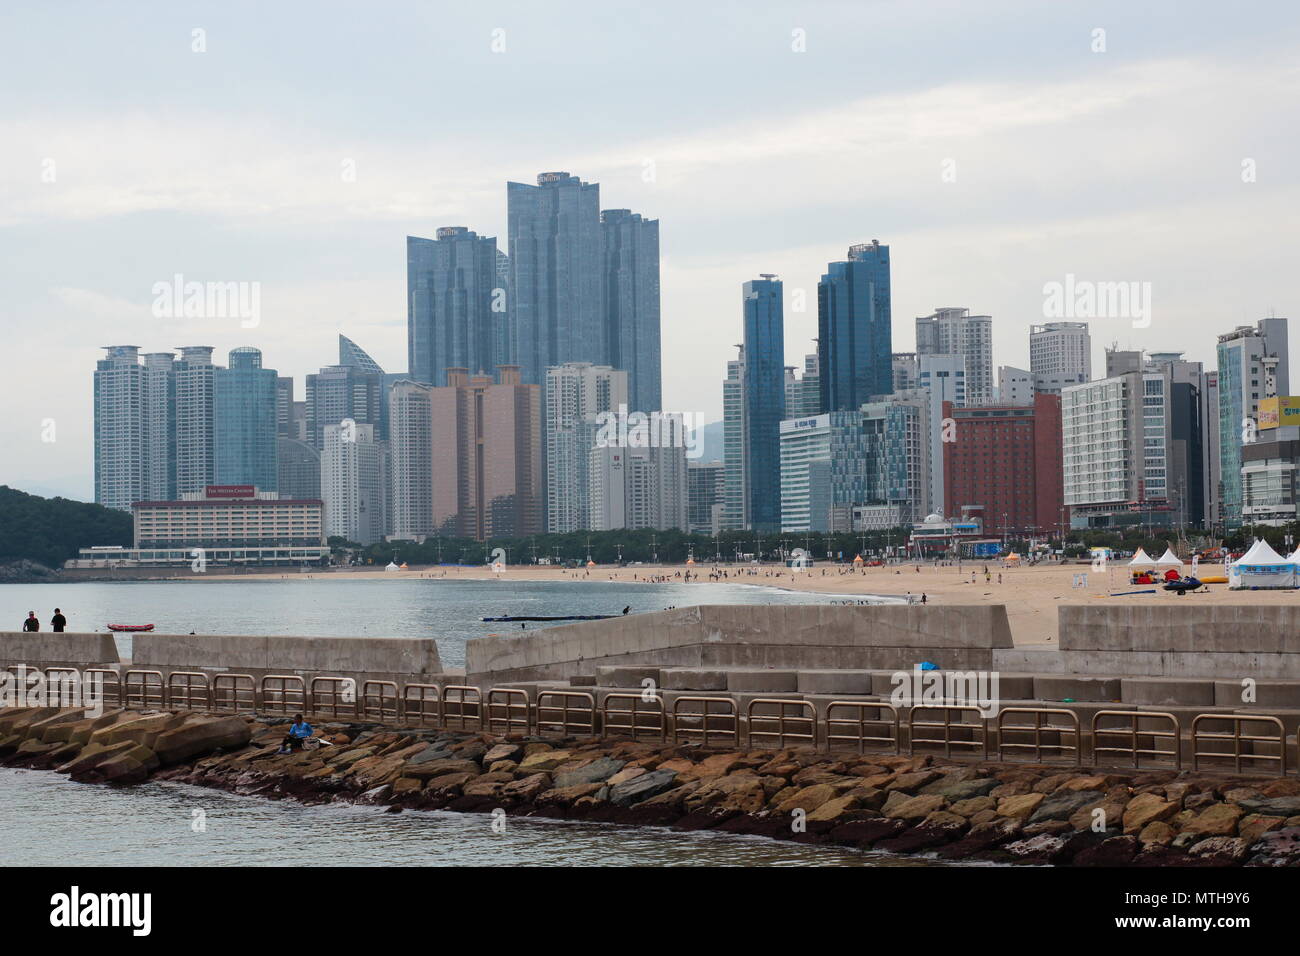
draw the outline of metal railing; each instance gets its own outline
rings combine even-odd
[[[1127,710],[1101,710],[1094,713],[1091,723],[1092,751],[1094,763],[1098,763],[1101,754],[1115,754],[1131,759],[1133,769],[1144,769],[1143,758],[1147,757],[1171,759],[1175,769],[1181,770],[1182,765],[1180,724],[1177,717],[1171,713]],[[1104,717],[1125,718],[1128,722],[1127,726],[1115,728],[1103,728],[1099,724]],[[1168,724],[1171,729],[1165,730],[1138,726],[1145,721],[1158,721]],[[1099,743],[1101,738],[1127,738],[1124,745]],[[1162,749],[1157,746],[1162,741],[1171,742],[1171,749]]]
[[[1207,714],[1194,717],[1191,726],[1192,771],[1201,771],[1201,758],[1232,759],[1234,772],[1240,773],[1253,767],[1243,768],[1243,761],[1254,762],[1259,761],[1275,765],[1274,770],[1279,775],[1286,774],[1286,731],[1282,722],[1278,717],[1262,715]],[[1231,723],[1233,729],[1229,732],[1199,730],[1202,721],[1223,721]],[[1243,733],[1243,726],[1247,723],[1264,724],[1275,729],[1275,733],[1267,734]],[[1201,751],[1202,741],[1231,744],[1231,751],[1215,750]],[[1276,748],[1276,753],[1255,753],[1257,744],[1265,744],[1269,749]],[[1249,746],[1249,752],[1243,750],[1243,742]]]
[[[999,760],[1010,760],[1009,750],[1021,753],[1032,750],[1032,763],[1047,763],[1067,759],[1071,765],[1077,766],[1082,763],[1082,745],[1079,720],[1076,712],[1067,709],[1014,707],[1002,709],[997,716],[997,755]],[[1033,723],[1007,723],[1006,715],[1024,715],[1033,717]],[[1065,717],[1068,721],[1064,724],[1043,724],[1043,717]],[[1008,737],[1020,737],[1030,735],[1030,740],[1009,740]],[[1071,739],[1073,743],[1064,743],[1066,736]],[[1044,734],[1054,739],[1044,740]]]
[[[439,724],[444,727],[464,730],[469,729],[472,721],[478,731],[483,729],[482,696],[480,687],[468,685],[450,685],[443,686],[439,712]]]
[[[804,743],[815,749],[817,741],[817,715],[815,707],[808,701],[800,700],[755,698],[749,702],[746,708],[746,722],[749,745],[754,748],[756,739],[766,742],[774,741],[777,749],[786,748],[787,740]],[[774,709],[776,713],[756,713],[756,709]]]
[[[561,736],[596,736],[596,717],[595,699],[590,692],[552,691],[541,691],[537,699],[535,721],[535,730],[539,735],[549,729]]]
[[[644,696],[640,693],[607,693],[601,704],[601,737],[625,735],[637,741],[643,733],[652,733],[662,741],[667,739],[667,714],[663,699],[657,695]],[[611,701],[628,702],[629,707],[611,707]]]
[[[222,673],[214,676],[212,680],[211,701],[212,709],[221,712],[255,712],[257,708],[256,683],[252,675],[236,673]]]
[[[291,715],[306,709],[306,688],[302,677],[295,675],[266,675],[261,678],[259,689],[259,701],[262,709],[269,714]]]
[[[978,706],[951,704],[923,704],[911,706],[908,716],[908,731],[909,753],[917,754],[917,745],[941,746],[945,757],[951,758],[954,748],[972,752],[978,747],[984,760],[988,758],[988,734],[983,712]],[[917,714],[940,713],[943,719],[918,719]],[[918,729],[924,732],[935,731],[942,733],[938,736],[917,736]],[[970,713],[978,716],[978,721],[971,722],[962,718]]]
[[[701,746],[708,747],[711,737],[720,737],[736,747],[740,746],[740,722],[735,700],[729,697],[691,696],[680,696],[673,701],[672,712],[672,738],[675,743],[682,738],[699,737]],[[683,714],[683,704],[693,706]]]
[[[493,688],[488,690],[486,697],[485,718],[484,728],[490,733],[496,733],[498,727],[503,736],[508,736],[512,733],[519,733],[526,736],[531,730],[530,703],[527,691],[515,688]]]
[[[441,701],[441,688],[434,684],[405,684],[402,688],[401,700],[400,704],[402,715],[407,721],[415,720],[422,725],[433,723],[440,726],[442,718]]]
[[[167,675],[166,686],[167,706],[188,709],[211,709],[212,701],[208,676],[202,672],[172,671]]]
[[[402,699],[397,682],[384,680],[365,680],[362,685],[361,708],[361,718],[369,720],[399,719],[402,715]]]
[[[350,678],[324,676],[311,677],[308,689],[306,711],[314,715],[324,716],[354,718],[358,715],[356,679]]]
[[[866,753],[869,747],[891,751],[896,755],[900,753],[899,715],[897,709],[889,703],[835,700],[828,703],[826,711],[826,735],[827,749],[832,750],[840,743],[851,742],[858,753]],[[838,711],[857,712],[855,717],[836,717]],[[884,735],[868,732],[883,727],[888,728],[888,733]],[[873,712],[876,716],[868,716],[868,712]],[[836,732],[851,730],[855,732]]]
[[[122,689],[121,675],[116,670],[108,668],[89,668],[83,671],[84,678],[100,681],[100,692],[104,706],[124,706],[124,699]]]
[[[165,706],[165,686],[162,672],[157,670],[133,669],[125,672],[122,691],[123,707],[138,706],[145,708],[154,707],[161,708]]]

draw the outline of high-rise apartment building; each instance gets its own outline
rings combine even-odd
[[[992,321],[990,316],[984,315],[971,316],[968,308],[938,308],[932,315],[916,318],[916,350],[919,356],[943,354],[959,354],[965,357],[965,374],[968,405],[990,404],[993,400],[994,392],[992,353]]]
[[[95,501],[107,507],[129,511],[133,503],[147,498],[144,473],[146,468],[145,371],[139,360],[139,346],[106,346],[107,356],[97,362],[94,378],[94,429]]]
[[[1034,376],[1031,371],[1010,366],[999,366],[996,399],[996,404],[1004,406],[1011,405],[1033,405],[1036,390]]]
[[[629,373],[621,369],[587,363],[568,363],[546,370],[545,391],[546,528],[551,534],[591,529],[589,506],[589,468],[592,450],[602,421],[612,416],[628,416],[629,394]]]
[[[1218,497],[1221,507],[1221,520],[1228,528],[1241,525],[1243,496],[1241,480],[1242,445],[1254,439],[1258,429],[1258,402],[1265,394],[1290,395],[1287,319],[1272,317],[1257,321],[1255,326],[1242,326],[1218,338],[1217,357],[1219,479]],[[1270,375],[1266,380],[1265,358],[1275,358]]]
[[[323,447],[324,427],[329,424],[339,424],[347,420],[360,424],[376,425],[377,441],[386,438],[385,422],[387,417],[382,408],[384,386],[382,374],[354,365],[335,365],[321,368],[319,372],[306,375],[306,404],[307,440],[319,449]]]
[[[409,376],[413,380],[439,386],[445,385],[447,368],[465,367],[475,374],[485,374],[510,360],[503,350],[508,337],[508,296],[500,281],[498,254],[495,237],[481,237],[464,226],[439,227],[434,240],[407,236],[408,345]]]
[[[143,421],[145,464],[142,478],[147,497],[153,500],[170,500],[176,497],[176,420],[175,355],[171,352],[147,353],[144,357],[144,411]]]
[[[1091,342],[1088,322],[1061,321],[1030,326],[1030,367],[1036,391],[1059,394],[1064,386],[1091,381]]]
[[[688,510],[688,531],[693,534],[717,535],[722,529],[722,512],[725,495],[725,467],[722,461],[701,462],[697,461],[687,461]]]
[[[438,533],[483,539],[539,533],[543,529],[541,402],[540,386],[523,384],[518,366],[500,366],[496,381],[487,376],[471,376],[466,368],[449,370],[447,386],[429,390],[432,430],[430,447],[435,450],[432,475],[433,521]]]
[[[785,417],[783,285],[774,275],[765,274],[743,284],[744,341],[745,355],[743,392],[746,457],[745,473],[748,501],[748,528],[758,531],[777,531],[780,526],[780,423]]]
[[[389,417],[392,488],[391,499],[392,503],[391,532],[394,538],[420,541],[439,530],[433,516],[433,484],[434,454],[432,423],[432,385],[411,381],[399,381],[392,386],[389,396]]]
[[[821,405],[819,356],[815,353],[805,356],[802,374],[799,374],[794,366],[786,366],[785,371],[785,398],[787,418],[797,418],[818,415]]]
[[[287,499],[320,499],[320,452],[306,442],[295,438],[280,436],[276,438],[277,454],[278,494]]]
[[[261,351],[252,347],[239,347],[229,353],[227,368],[217,370],[214,379],[214,443],[216,483],[224,485],[253,485],[264,491],[276,491],[278,486],[277,449],[277,372],[263,368]]]
[[[602,317],[602,233],[598,184],[584,182],[566,172],[540,173],[536,185],[507,183],[508,250],[510,269],[509,310],[522,384],[541,385],[547,368],[575,361],[607,364],[608,342]]]
[[[602,260],[601,282],[602,312],[607,352],[603,363],[628,373],[628,405],[632,410],[645,412],[662,410],[661,384],[659,220],[647,220],[627,209],[611,209],[601,212]]]
[[[723,383],[724,433],[724,495],[722,517],[722,530],[742,530],[748,527],[749,517],[747,432],[745,422],[746,413],[744,387],[745,377],[745,351],[743,345],[738,345],[738,358],[727,362],[727,373]]]
[[[215,482],[215,378],[217,369],[212,360],[213,348],[208,346],[180,347],[180,356],[174,364],[176,407],[176,489],[178,495],[199,493]]]
[[[874,241],[849,247],[846,261],[830,263],[818,284],[818,323],[820,403],[819,411],[855,410],[872,396],[890,393],[893,384],[890,268],[889,247]]]
[[[969,404],[968,380],[966,358],[960,354],[940,354],[919,355],[917,361],[916,392],[927,399],[926,413],[923,420],[928,448],[926,458],[929,466],[926,470],[928,488],[922,516],[932,513],[945,514],[946,492],[942,445],[946,427],[945,402],[961,409]]]
[[[597,444],[590,451],[589,513],[592,530],[643,529],[686,529],[688,524],[688,482],[684,424],[680,415],[667,415],[662,418],[651,445]]]
[[[374,544],[382,539],[387,530],[388,458],[386,443],[376,439],[374,425],[342,423],[324,425],[321,457],[321,497],[324,503],[324,524],[327,538],[337,536],[361,545]]]

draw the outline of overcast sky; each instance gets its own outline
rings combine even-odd
[[[406,369],[405,236],[462,224],[505,243],[505,182],[561,169],[600,184],[602,208],[626,207],[661,220],[664,402],[668,409],[721,417],[721,380],[740,334],[740,284],[766,271],[785,279],[787,362],[799,365],[816,331],[816,280],[851,244],[876,238],[892,246],[894,350],[912,348],[915,316],[957,305],[994,316],[995,364],[1028,365],[1027,326],[1044,320],[1044,283],[1076,279],[1151,283],[1150,326],[1122,317],[1093,320],[1094,368],[1100,370],[1103,344],[1186,351],[1188,358],[1213,363],[1215,335],[1267,315],[1299,315],[1300,164],[1296,157],[1300,110],[1300,14],[1295,3],[1026,2],[548,3],[5,3],[0,13],[0,485],[88,498],[92,495],[92,372],[102,345],[134,344],[149,352],[191,344],[261,347],[266,365],[296,378],[336,360],[336,334],[345,332],[392,372]],[[152,286],[179,273],[188,280],[260,282],[261,321],[154,317]]]

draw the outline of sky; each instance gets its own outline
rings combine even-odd
[[[1216,335],[1269,315],[1300,315],[1296,252],[1300,245],[1300,6],[1289,2],[849,2],[587,3],[5,2],[0,21],[0,485],[87,499],[93,495],[93,369],[104,345],[134,344],[149,352],[191,345],[262,348],[265,365],[297,379],[337,360],[337,334],[347,334],[390,372],[406,369],[405,237],[462,224],[505,245],[505,184],[559,169],[600,184],[602,208],[629,208],[661,222],[664,409],[721,418],[721,383],[741,333],[741,283],[766,272],[785,280],[787,364],[801,365],[816,333],[816,281],[853,244],[878,239],[891,247],[894,352],[913,348],[915,317],[954,305],[994,317],[994,365],[1028,366],[1028,326],[1047,321],[1045,287],[1054,282],[1126,282],[1149,292],[1150,315],[1092,315],[1094,373],[1103,367],[1103,346],[1181,351],[1213,367]],[[258,283],[259,320],[156,315],[154,285],[180,274],[188,281]]]

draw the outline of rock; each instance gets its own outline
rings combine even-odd
[[[740,753],[725,753],[711,755],[688,769],[681,771],[682,780],[693,779],[699,779],[703,780],[728,774],[733,770],[739,767],[747,755]]]
[[[634,779],[645,774],[651,769],[643,766],[625,766],[623,769],[609,777],[605,782],[611,786],[616,786]]]
[[[107,745],[123,740],[131,740],[150,748],[160,733],[179,726],[188,719],[188,715],[165,713],[157,713],[127,719],[104,728],[94,731],[91,736],[91,741]]]
[[[423,787],[423,781],[409,777],[400,777],[392,783],[393,792],[395,795],[414,792],[418,792]]]
[[[1138,835],[1138,842],[1145,847],[1149,845],[1164,846],[1170,845],[1176,836],[1175,830],[1167,823],[1160,821],[1154,821],[1147,824]]]
[[[876,811],[881,810],[888,796],[883,790],[864,786],[860,786],[848,792],[845,796],[851,795],[857,797],[860,808]]]
[[[855,821],[840,824],[829,831],[826,835],[828,841],[839,845],[856,846],[862,849],[869,849],[879,841],[895,837],[906,829],[907,825],[902,820],[892,819],[873,819],[869,820]]]
[[[502,743],[487,749],[481,758],[484,765],[490,765],[495,762],[507,760],[517,763],[524,755],[524,748],[518,744],[510,743]]]
[[[1280,829],[1285,825],[1285,818],[1278,816],[1270,816],[1258,814],[1250,814],[1240,819],[1238,823],[1238,835],[1248,843],[1252,845],[1267,832]]]
[[[1070,789],[1062,788],[1048,796],[1042,801],[1029,819],[1030,824],[1052,821],[1067,821],[1079,810],[1095,803],[1105,795],[1101,792],[1096,790]]]
[[[1073,857],[1072,864],[1076,866],[1123,866],[1129,864],[1138,852],[1139,846],[1137,839],[1129,834],[1107,838],[1094,847],[1083,849]]]
[[[508,783],[502,788],[501,796],[506,799],[527,802],[533,801],[550,787],[550,779],[546,773],[538,773]]]
[[[475,773],[462,771],[443,774],[428,780],[424,789],[428,793],[440,796],[459,796],[464,785],[479,776]]]
[[[85,773],[106,761],[133,749],[138,746],[131,741],[127,740],[106,746],[98,743],[90,743],[73,758],[57,768],[57,772],[70,774],[74,776]]]
[[[623,768],[625,761],[613,759],[608,757],[601,757],[575,770],[557,772],[554,776],[554,787],[561,788],[584,783],[603,782]]]
[[[1192,847],[1190,854],[1194,857],[1207,860],[1222,865],[1229,865],[1240,862],[1245,859],[1249,849],[1247,841],[1238,837],[1216,836],[1198,842]]]
[[[670,770],[659,769],[610,788],[610,802],[617,806],[630,806],[669,790],[676,785],[678,774]]]
[[[1243,815],[1242,808],[1229,804],[1215,804],[1200,812],[1196,817],[1185,824],[1182,829],[1182,833],[1189,833],[1208,837],[1235,836],[1237,832],[1237,822]]]
[[[1024,862],[1052,862],[1062,854],[1068,840],[1062,835],[1041,834],[1029,838],[1007,843],[1002,847],[1012,858]]]
[[[920,771],[909,773],[901,773],[890,783],[884,788],[886,791],[903,790],[910,793],[915,792],[926,785],[943,778],[941,774],[931,771]],[[959,783],[968,781],[953,781]]]
[[[481,769],[479,765],[472,761],[453,758],[439,758],[416,764],[410,761],[405,762],[404,769],[404,775],[427,780],[448,774],[463,773],[473,776],[477,776]]]
[[[949,807],[950,811],[964,817],[968,818],[982,811],[995,809],[996,801],[987,796],[977,796],[956,801]]]
[[[1001,800],[996,808],[999,816],[1023,820],[1027,819],[1045,799],[1044,793],[1030,793],[1007,797]]]
[[[1161,795],[1154,793],[1145,793],[1135,796],[1125,807],[1122,819],[1124,833],[1131,835],[1139,833],[1148,823],[1159,820],[1168,820],[1180,810],[1177,804],[1163,799]]]
[[[163,766],[174,765],[197,755],[210,753],[215,750],[231,750],[241,748],[251,740],[251,734],[247,721],[237,716],[215,718],[201,718],[158,734],[151,748]]]
[[[1024,826],[1023,832],[1026,837],[1042,834],[1059,834],[1073,832],[1068,822],[1061,820],[1046,820],[1035,823],[1031,823]]]
[[[454,759],[451,749],[442,744],[430,744],[424,750],[409,758],[408,763],[412,766],[418,766],[428,762],[437,760]],[[374,748],[359,748],[372,752]]]
[[[943,858],[960,859],[993,848],[1017,836],[1021,831],[1020,821],[1005,817],[973,825],[965,836],[956,842],[941,849],[938,855]]]
[[[806,821],[811,822],[824,822],[837,821],[849,811],[856,809],[860,804],[860,798],[851,793],[827,801],[806,816]]]
[[[525,747],[525,758],[519,762],[518,773],[530,774],[538,772],[549,772],[555,770],[572,757],[572,753],[567,750],[548,750],[528,752],[535,745],[531,744]]]
[[[142,782],[148,778],[149,772],[144,763],[128,754],[120,754],[101,763],[96,767],[96,771],[106,782],[122,784],[128,784]]]
[[[537,803],[564,806],[570,806],[580,799],[596,793],[605,788],[603,783],[587,783],[564,788],[555,788],[544,791],[537,798]]]
[[[1254,853],[1250,861],[1252,865],[1269,866],[1291,866],[1300,865],[1300,825],[1270,831],[1261,836],[1251,848]]]
[[[785,814],[793,813],[797,809],[801,809],[806,813],[810,813],[825,803],[833,799],[838,795],[836,790],[832,786],[824,784],[816,784],[811,786],[802,788],[781,802],[775,809],[779,812]]]
[[[492,762],[487,766],[488,772],[495,773],[509,773],[513,774],[519,766],[515,760],[506,760],[500,760]]]
[[[1256,797],[1245,798],[1235,801],[1245,812],[1287,817],[1300,814],[1300,796],[1285,796],[1272,798]]]
[[[1200,810],[1217,803],[1218,799],[1212,791],[1185,795],[1182,802],[1184,809],[1191,810]]]
[[[999,784],[998,780],[992,777],[961,780],[953,780],[947,776],[929,783],[920,789],[921,794],[936,794],[951,802],[989,795]]]
[[[1075,831],[1091,831],[1098,820],[1098,815],[1096,811],[1100,810],[1100,822],[1103,829],[1117,825],[1122,819],[1126,804],[1122,802],[1112,802],[1107,798],[1074,812],[1068,820]]]
[[[903,820],[920,820],[937,810],[943,809],[946,802],[944,798],[937,794],[926,794],[910,798],[892,808],[884,811],[886,817]]]

